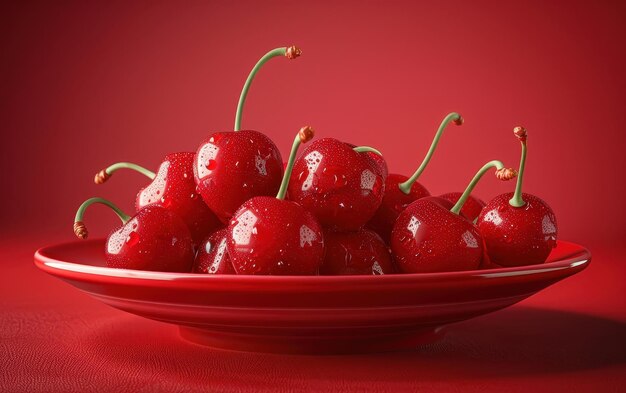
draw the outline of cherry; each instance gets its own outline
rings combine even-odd
[[[320,274],[325,275],[380,275],[393,273],[394,270],[392,260],[387,247],[383,240],[373,231],[366,229],[362,229],[356,232],[339,232],[330,230],[324,231],[324,241],[326,249],[326,254],[320,270]]]
[[[433,140],[430,148],[419,167],[409,179],[406,175],[396,174],[390,174],[387,178],[385,184],[385,193],[381,204],[375,214],[369,222],[367,226],[374,230],[388,243],[390,239],[391,232],[398,216],[410,204],[414,201],[430,195],[429,191],[422,185],[417,180],[427,166],[433,154],[446,127],[452,122],[457,125],[463,125],[463,118],[457,113],[450,113],[443,120],[438,129]]]
[[[363,147],[359,149],[359,147],[351,143],[347,143],[350,147],[355,148],[359,150],[363,150],[363,153],[366,157],[377,169],[376,173],[384,179],[386,179],[389,174],[388,171],[388,167],[386,161],[380,152],[374,149],[373,148],[370,152],[368,148]]]
[[[278,190],[282,173],[281,157],[277,147],[267,136],[255,131],[241,131],[237,132],[222,132],[214,133],[198,150],[194,167],[194,175],[198,191],[204,201],[223,223],[227,223],[229,219],[243,202],[255,196],[273,194]]]
[[[373,217],[368,223],[368,227],[376,231],[387,244],[390,239],[391,231],[399,214],[407,208],[407,206],[416,200],[430,195],[427,189],[416,181],[411,187],[407,195],[399,189],[398,185],[404,182],[408,179],[406,176],[398,174],[390,174],[387,178],[385,184],[385,193],[381,204]]]
[[[175,272],[190,272],[193,260],[192,241],[190,231],[182,219],[173,212],[158,205],[149,205],[139,210],[134,216],[130,217],[109,201],[101,198],[91,198],[84,202],[77,211],[74,224],[74,231],[77,237],[84,239],[88,237],[88,232],[82,220],[87,207],[95,203],[103,204],[112,208],[122,221],[123,225],[110,233],[106,241],[105,254],[107,267],[130,269]]]
[[[324,254],[324,243],[322,229],[315,217],[298,204],[284,199],[298,148],[301,143],[305,143],[313,137],[313,130],[309,127],[303,127],[295,138],[285,173],[280,188],[276,197],[257,196],[245,202],[234,215],[228,227],[228,241],[227,250],[237,274],[280,275],[313,275],[318,273]]]
[[[378,173],[383,179],[387,179],[388,175],[389,175],[388,171],[388,167],[386,161],[382,155],[375,152],[371,152],[367,151],[365,153],[366,157],[374,162],[374,165],[378,167],[379,169]]]
[[[481,211],[484,207],[486,205],[485,202],[478,198],[471,195],[468,198],[461,211],[469,220],[475,223]],[[456,203],[463,193],[459,192],[451,192],[438,196],[441,198],[448,200],[453,203]]]
[[[362,227],[373,215],[382,201],[384,189],[384,180],[381,167],[366,153],[377,151],[368,147],[355,147],[333,138],[326,138],[316,141],[306,148],[296,162],[293,169],[296,175],[289,182],[289,197],[315,215],[322,225],[331,229],[353,231]]]
[[[500,161],[491,161],[483,166],[474,177],[457,203],[453,207],[451,202],[445,199],[434,197],[424,197],[413,202],[400,214],[396,222],[391,235],[391,247],[399,270],[405,273],[421,273],[454,271],[478,269],[481,263],[483,252],[483,241],[479,232],[472,222],[459,214],[462,207],[473,189],[482,176],[492,167],[497,167],[496,176],[501,180],[508,180],[515,176],[515,170],[506,169]]]
[[[123,162],[114,164],[100,171],[94,178],[95,184],[101,184],[108,180],[117,170],[125,168],[137,171],[152,179],[151,183],[138,192],[135,205],[137,211],[149,205],[158,205],[171,210],[182,218],[189,228],[195,244],[199,244],[204,238],[221,226],[221,222],[203,201],[196,192],[196,186],[193,175],[193,165],[195,153],[189,152],[180,152],[166,155],[156,174],[136,164]]]
[[[194,263],[193,272],[197,273],[212,274],[236,274],[227,251],[227,236],[228,232],[225,227],[209,235],[202,243],[198,250]]]
[[[255,196],[266,196],[275,195],[280,185],[283,172],[281,155],[275,144],[264,134],[251,130],[241,131],[241,118],[246,97],[251,83],[259,69],[272,57],[283,56],[294,60],[302,53],[296,46],[287,48],[278,48],[269,52],[260,59],[250,73],[242,90],[237,109],[234,131],[213,133],[198,147],[194,168],[194,175],[197,189],[204,201],[223,223],[227,223],[242,203]]]
[[[527,131],[522,127],[515,127],[514,132],[522,145],[522,152],[516,188],[514,193],[501,194],[489,201],[482,211],[478,219],[478,227],[485,241],[487,252],[493,262],[502,266],[517,266],[537,264],[543,263],[556,245],[557,231],[557,222],[554,213],[548,204],[536,196],[522,192],[522,186],[527,148]]]

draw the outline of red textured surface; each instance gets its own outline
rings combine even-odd
[[[61,3],[27,1],[0,4],[0,114],[2,118],[0,212],[0,391],[157,391],[324,390],[571,391],[619,391],[626,383],[624,250],[626,204],[619,202],[626,186],[617,173],[626,166],[622,115],[626,82],[625,2],[424,2],[323,2],[303,6],[300,2],[280,2],[259,7],[255,2],[65,2]],[[443,342],[410,353],[340,357],[275,356],[213,351],[180,341],[175,327],[131,316],[107,307],[39,271],[32,264],[32,252],[41,245],[71,239],[71,219],[80,201],[99,193],[132,211],[134,195],[146,181],[141,175],[120,176],[105,188],[91,184],[94,173],[111,162],[130,160],[154,169],[167,152],[194,151],[210,131],[231,130],[238,93],[251,66],[267,49],[294,43],[303,48],[303,56],[295,61],[274,60],[261,71],[250,91],[242,127],[265,131],[285,154],[297,129],[307,123],[316,128],[318,138],[330,136],[356,144],[376,146],[386,155],[391,173],[413,173],[442,117],[452,110],[463,114],[466,123],[447,132],[421,181],[434,195],[461,190],[484,161],[497,158],[514,167],[519,157],[519,144],[510,132],[517,123],[527,127],[530,141],[524,190],[545,199],[556,212],[561,238],[587,245],[595,257],[589,269],[509,309],[453,326]],[[88,216],[92,236],[105,236],[118,221],[111,213],[95,208]],[[484,200],[510,189],[496,181],[480,183],[476,193]]]

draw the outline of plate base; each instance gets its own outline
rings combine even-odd
[[[286,336],[228,333],[191,327],[180,326],[180,336],[184,339],[193,343],[218,349],[248,352],[254,352],[288,354],[312,354],[319,355],[373,353],[404,351],[413,349],[419,346],[437,341],[445,335],[445,329],[441,327],[427,327],[399,333],[356,336],[335,336],[331,335],[319,336]]]

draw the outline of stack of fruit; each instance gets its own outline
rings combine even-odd
[[[251,83],[260,67],[270,59],[279,56],[295,59],[302,54],[299,48],[293,46],[272,50],[260,59],[246,80],[237,109],[234,131],[212,133],[194,152],[173,153],[166,156],[156,173],[132,163],[115,163],[96,174],[95,183],[104,183],[119,169],[133,169],[153,180],[136,195],[136,214],[130,217],[106,199],[92,197],[79,207],[74,224],[74,233],[83,240],[88,235],[83,219],[86,208],[95,202],[107,205],[119,216],[124,224],[109,235],[105,248],[107,266],[118,268],[211,274],[309,275],[369,275],[455,271],[544,263],[556,242],[556,219],[550,207],[538,197],[522,192],[527,136],[524,127],[515,127],[514,133],[521,143],[522,153],[519,170],[507,168],[498,160],[488,162],[478,171],[463,193],[454,192],[434,197],[417,180],[427,166],[446,127],[451,124],[462,125],[464,119],[456,112],[444,118],[422,163],[411,177],[389,173],[383,155],[374,148],[354,145],[329,137],[312,142],[297,158],[299,145],[310,141],[314,135],[312,127],[303,127],[296,136],[287,163],[283,164],[280,152],[268,137],[257,131],[240,129],[243,106]],[[498,195],[487,204],[470,195],[478,182],[492,167],[498,180],[518,179],[514,193]]]

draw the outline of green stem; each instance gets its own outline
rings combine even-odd
[[[292,145],[289,157],[283,178],[278,192],[276,198],[282,200],[284,199],[287,191],[289,182],[293,169],[296,157],[297,152],[300,145],[309,141],[314,136],[314,132],[312,128],[307,126],[302,128],[296,136]]]
[[[120,169],[130,169],[140,173],[151,179],[154,179],[156,175],[155,173],[139,165],[133,163],[125,162],[120,162],[112,165],[106,168],[105,171],[108,175],[112,175],[115,172]]]
[[[421,164],[412,176],[404,182],[398,185],[401,191],[408,195],[414,182],[418,179],[428,164],[438,144],[443,132],[450,123],[454,121],[456,125],[461,125],[463,121],[461,115],[455,112],[451,112],[445,117],[441,123],[434,137],[429,150],[428,151]]]
[[[494,160],[487,163],[478,171],[469,184],[455,205],[450,210],[452,213],[459,214],[460,211],[476,185],[481,178],[490,168],[495,167],[499,170],[504,168],[504,164],[498,160]]]
[[[124,225],[131,217],[125,213],[115,205],[111,202],[105,199],[97,197],[95,197],[87,200],[81,204],[77,211],[75,218],[75,222],[82,222],[85,211],[89,206],[95,203],[103,204],[111,208],[118,216],[121,220]]]
[[[269,60],[275,57],[282,56],[286,56],[288,47],[283,47],[274,49],[268,52],[259,60],[251,71],[245,83],[241,92],[237,108],[235,120],[234,131],[239,131],[241,128],[241,121],[244,104],[251,84],[255,76],[261,67]]]
[[[522,185],[525,166],[526,155],[527,151],[526,138],[520,140],[522,146],[521,151],[521,156],[516,185],[515,191],[513,197],[509,201],[509,205],[516,207],[523,207],[526,203],[522,197]]]
[[[367,146],[357,146],[359,147],[354,147],[353,150],[360,153],[361,152],[372,152],[380,156],[383,156],[381,152],[378,150],[374,148]]]

